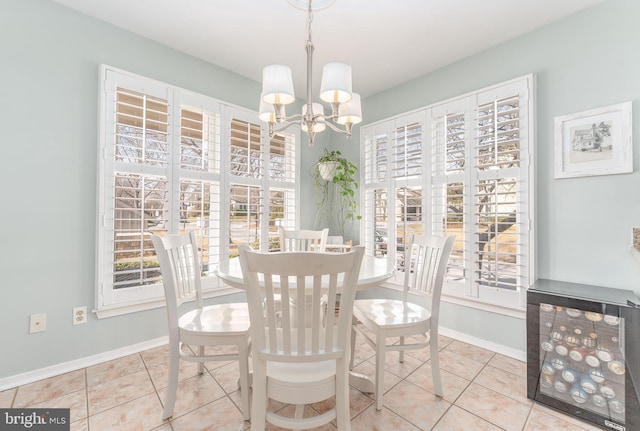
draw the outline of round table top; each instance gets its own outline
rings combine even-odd
[[[378,258],[364,254],[359,274],[357,290],[362,290],[380,285],[393,276],[394,270],[390,266],[387,258]],[[229,265],[228,270],[224,271],[219,267],[215,269],[214,273],[219,277],[227,284],[235,288],[244,289],[244,284],[240,264],[239,257],[234,257],[229,260]]]

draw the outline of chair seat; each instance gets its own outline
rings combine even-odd
[[[428,324],[431,318],[431,312],[427,309],[419,305],[398,300],[378,299],[363,299],[354,301],[354,317],[367,326],[375,325],[380,328],[391,327],[395,329],[414,326],[420,324]]]
[[[191,333],[197,335],[202,335],[208,333],[214,333],[218,336],[244,334],[249,332],[250,327],[250,323],[248,307],[246,303],[230,303],[226,304],[221,304],[211,305],[192,310],[180,316],[178,323],[180,330],[185,333]]]

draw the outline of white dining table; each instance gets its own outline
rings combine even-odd
[[[387,258],[379,258],[364,254],[358,279],[357,290],[363,290],[380,285],[393,276],[394,272],[393,268],[389,264]],[[229,260],[227,269],[219,267],[215,269],[214,273],[229,286],[240,289],[244,289],[244,284],[240,262],[238,257],[234,257]]]
[[[389,264],[387,258],[379,258],[364,254],[358,279],[357,290],[359,291],[380,285],[393,276],[394,270]],[[227,284],[235,288],[241,289],[245,289],[239,258],[235,257],[230,259],[226,270],[219,267],[215,269],[214,273]],[[363,374],[351,371],[350,376],[350,384],[361,391],[367,393],[373,393],[374,389],[374,385],[370,378]]]

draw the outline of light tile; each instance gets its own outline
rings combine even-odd
[[[508,431],[518,431],[522,430],[531,409],[530,405],[521,403],[497,392],[494,391],[472,382],[456,402],[456,405],[498,426]]]
[[[580,427],[558,417],[538,409],[533,409],[524,429],[524,431],[554,431],[558,430],[569,431],[584,431],[584,428]]]
[[[446,370],[467,380],[473,380],[484,366],[484,363],[462,356],[457,353],[450,351],[447,349],[442,349],[439,354],[439,362],[441,370]]]
[[[364,375],[369,378],[373,382],[375,379],[375,366],[373,362],[369,361],[366,361],[354,367],[353,371]],[[401,378],[394,374],[389,372],[384,372],[384,392],[388,391],[391,388],[401,381]]]
[[[359,391],[353,388],[350,388],[349,395],[349,402],[350,412],[349,417],[352,418],[356,416],[369,406],[373,404],[373,400]],[[332,397],[327,400],[312,404],[312,406],[318,413],[323,413],[335,407],[335,397]]]
[[[423,430],[430,430],[446,412],[451,404],[448,402],[417,386],[405,381],[402,381],[383,396],[383,405],[412,424]]]
[[[440,371],[443,393],[444,391],[443,398],[451,403],[455,401],[470,383],[470,381],[442,369]],[[426,363],[405,379],[407,381],[435,395],[432,376],[431,363]]]
[[[532,401],[527,398],[527,383],[526,378],[512,374],[491,366],[486,366],[479,374],[474,381],[476,383],[500,393],[525,404],[531,405]]]
[[[249,423],[244,421],[240,412],[227,397],[225,397],[205,405],[181,417],[171,420],[171,425],[174,431],[241,431],[247,429]]]
[[[210,368],[210,372],[227,394],[237,391],[239,388],[239,378],[240,374],[238,361],[232,361],[234,362],[227,363],[220,367],[216,368]],[[207,368],[209,368],[209,363],[207,363]]]
[[[465,357],[486,364],[495,354],[494,352],[456,340],[455,340],[446,346],[446,351],[454,353],[459,356]]]
[[[377,411],[373,405],[372,405],[354,419],[351,421],[351,431],[358,431],[384,430],[403,431],[417,431],[420,429],[396,414],[387,408]]]
[[[385,353],[385,363],[384,367],[386,373],[392,373],[401,378],[405,378],[423,364],[424,361],[419,360],[412,356],[405,354],[403,363],[399,361],[399,351],[393,351]],[[375,363],[375,359],[371,358],[368,362]]]
[[[153,393],[89,417],[89,429],[103,431],[116,431],[131,430],[148,431],[163,425],[161,404],[156,393]]]
[[[512,358],[499,354],[495,354],[493,358],[489,361],[489,365],[502,370],[518,376],[523,378],[527,378],[527,366],[526,362],[525,362]]]
[[[89,414],[93,415],[116,406],[151,393],[155,392],[147,371],[135,372],[88,388],[88,396]]]
[[[181,381],[178,384],[176,400],[174,408],[173,417],[176,418],[199,408],[225,396],[225,392],[210,374],[207,373],[195,376]],[[166,399],[166,388],[159,392],[163,405]]]
[[[169,368],[168,363],[158,363],[148,367],[148,372],[154,387],[158,390],[166,388],[168,384]],[[198,375],[198,363],[181,360],[179,362],[179,367],[178,380],[181,381]]]
[[[0,408],[9,408],[12,406],[17,390],[17,388],[13,388],[0,392]]]
[[[502,429],[454,405],[447,412],[434,428],[432,431],[502,431]]]
[[[169,346],[170,345],[166,344],[143,352],[141,352],[141,356],[146,366],[149,367],[154,366],[160,364],[168,364],[169,358]]]
[[[140,354],[134,354],[96,365],[87,368],[87,385],[91,387],[126,375],[145,370],[145,366]]]
[[[399,363],[397,351],[386,354],[384,408],[379,412],[375,410],[373,396],[350,387],[350,414],[352,430],[435,431],[541,431],[561,429],[571,431],[598,431],[598,427],[526,399],[526,363],[442,336],[439,353],[444,393],[444,400],[434,396],[428,351],[406,352],[405,363]],[[238,386],[238,361],[211,362],[206,364],[205,374],[197,375],[197,364],[180,361],[180,379],[175,411],[170,423],[161,419],[167,376],[168,346],[163,346],[85,369],[0,392],[0,407],[71,407],[71,431],[140,430],[145,431],[217,430],[248,431],[251,423],[242,419]],[[374,377],[373,350],[359,337],[356,347],[356,366],[354,371]],[[334,398],[305,407],[308,414],[322,413],[333,406]],[[272,411],[280,410],[284,414],[292,415],[295,407],[270,400],[269,406]],[[318,429],[324,431],[336,431],[335,421]],[[267,431],[280,431],[277,427],[267,425]]]
[[[45,401],[40,404],[36,404],[29,407],[37,408],[70,408],[70,419],[71,423],[87,418],[87,391],[83,389],[52,399]]]
[[[20,408],[34,405],[86,388],[85,370],[83,369],[61,375],[34,382],[18,388],[13,407]]]
[[[89,430],[88,426],[89,428],[88,418],[85,418],[78,421],[70,423],[70,431],[87,431]]]

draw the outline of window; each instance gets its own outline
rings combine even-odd
[[[257,113],[226,105],[214,99],[111,68],[103,65],[99,172],[97,306],[100,317],[162,305],[164,298],[158,265],[150,238],[153,233],[165,234],[195,230],[199,233],[204,289],[209,295],[224,288],[213,274],[214,269],[236,254],[238,243],[265,250],[277,248],[277,226],[296,227],[297,130],[270,138],[258,121]]]
[[[364,213],[361,236],[368,251],[377,256],[388,256],[398,270],[396,281],[402,280],[404,246],[412,233],[426,233],[457,237],[449,264],[444,294],[449,297],[514,309],[524,309],[524,293],[532,280],[533,268],[533,195],[531,191],[533,183],[533,76],[529,75],[362,128],[363,203]]]

